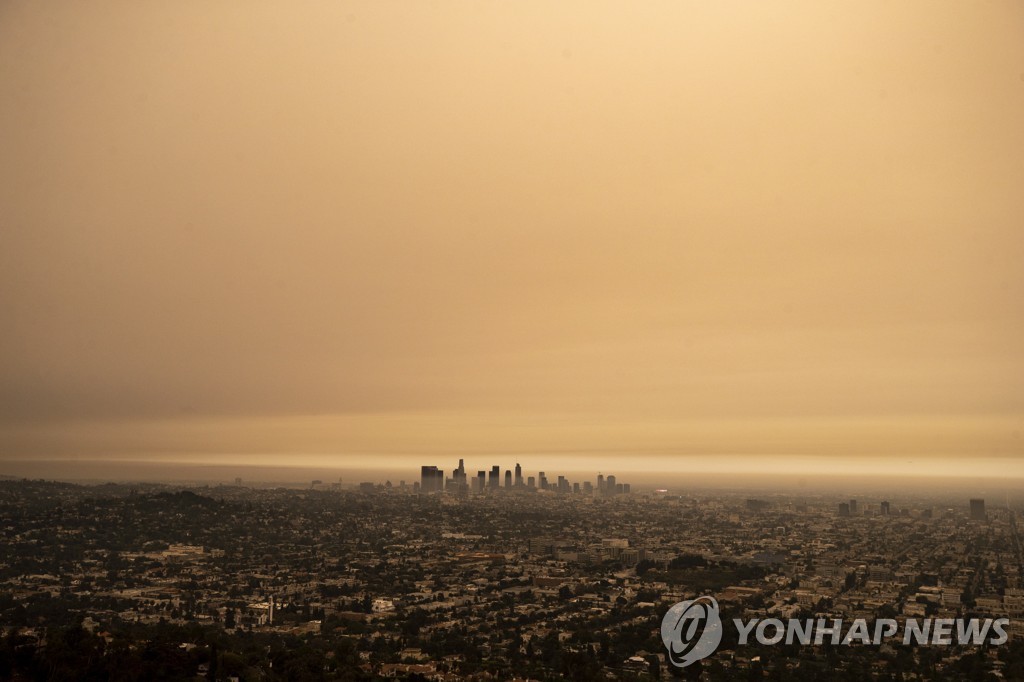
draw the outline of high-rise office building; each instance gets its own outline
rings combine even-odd
[[[850,507],[849,503],[839,503],[838,508],[838,515],[841,517],[850,517]]]
[[[439,469],[435,466],[421,466],[421,478],[420,491],[424,493],[434,492],[440,490],[441,486],[439,486],[437,477]]]
[[[458,468],[453,471],[452,476],[447,482],[447,489],[458,495],[464,495],[468,493],[469,489],[467,482],[467,478],[463,459],[460,459]]]
[[[978,520],[983,521],[987,519],[985,508],[985,503],[984,499],[970,499],[970,518],[973,520]]]
[[[464,496],[471,492],[482,493],[488,490],[496,490],[503,486],[509,488],[553,491],[563,493],[582,493],[610,496],[631,492],[629,484],[617,483],[614,475],[597,474],[597,489],[590,482],[572,483],[564,476],[557,476],[557,482],[549,482],[545,472],[541,471],[537,476],[524,477],[521,464],[516,463],[514,470],[505,470],[503,477],[500,465],[494,465],[488,470],[477,471],[476,476],[468,477],[464,459],[459,458],[458,467],[452,470],[451,478],[446,479],[442,470],[435,466],[421,466],[421,482],[416,486],[419,491],[425,493],[446,491],[450,494]]]
[[[849,502],[849,510],[851,515],[858,515],[858,505],[857,500],[851,499]]]

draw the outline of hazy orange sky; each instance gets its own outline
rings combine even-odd
[[[448,464],[447,455],[585,464],[593,457],[646,457],[644,465],[685,469],[690,456],[806,469],[809,463],[913,463],[932,473],[969,471],[975,458],[997,473],[1024,474],[1024,4],[1017,2],[365,2],[277,2],[3,2],[0,14],[0,459],[106,457],[358,465],[394,461]]]

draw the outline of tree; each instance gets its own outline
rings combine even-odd
[[[684,569],[701,567],[705,567],[709,564],[703,556],[695,554],[682,554],[671,560],[669,564],[669,569]]]
[[[649,674],[655,679],[660,679],[660,658],[656,655],[650,655],[647,657],[648,669]]]
[[[658,565],[652,560],[648,559],[644,559],[637,563],[635,570],[637,576],[641,576],[645,575],[648,571],[656,567]]]

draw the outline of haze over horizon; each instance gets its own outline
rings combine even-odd
[[[1020,3],[869,2],[537,3],[50,3],[8,2],[0,10],[0,126],[0,200],[0,474],[17,462],[93,460],[373,468],[382,462],[448,464],[462,457],[578,471],[621,459],[635,470],[816,473],[921,471],[928,476],[1024,476],[1024,6]]]

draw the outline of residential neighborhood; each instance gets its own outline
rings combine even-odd
[[[978,506],[965,499],[863,497],[839,500],[834,494],[795,495],[643,490],[622,494],[496,487],[466,495],[387,482],[350,486],[317,482],[309,488],[243,486],[81,485],[33,480],[0,480],[3,555],[0,559],[0,679],[32,679],[42,669],[87,665],[120,679],[153,679],[159,669],[174,679],[242,680],[307,679],[736,679],[1020,679],[1024,674],[1024,597],[1017,509]],[[905,618],[1009,617],[1009,643],[938,647],[887,643],[880,647],[739,644],[729,629],[714,656],[682,670],[667,661],[658,628],[670,605],[702,595],[714,596],[725,618]]]

